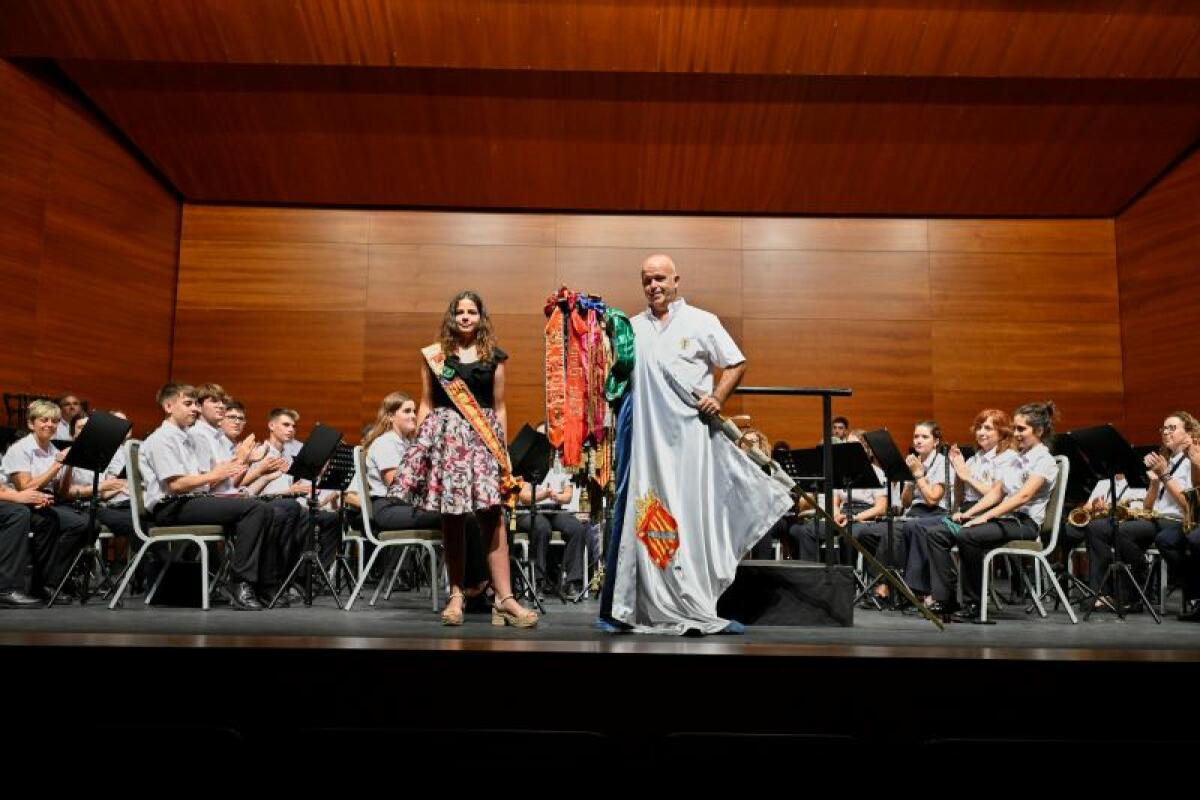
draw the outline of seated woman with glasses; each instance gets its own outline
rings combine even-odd
[[[1144,458],[1149,484],[1140,510],[1135,510],[1132,518],[1114,524],[1107,516],[1089,522],[1086,536],[1089,556],[1089,582],[1093,590],[1104,596],[1097,601],[1097,607],[1114,604],[1113,596],[1119,591],[1123,603],[1129,603],[1137,594],[1124,580],[1118,588],[1105,574],[1111,562],[1114,542],[1122,561],[1130,567],[1139,584],[1144,585],[1148,569],[1145,552],[1154,542],[1178,580],[1190,572],[1191,559],[1186,555],[1187,542],[1181,531],[1183,516],[1187,503],[1184,493],[1192,487],[1192,471],[1187,452],[1200,428],[1200,424],[1190,413],[1179,411],[1167,416],[1161,428],[1162,449]],[[1191,610],[1186,602],[1193,598],[1185,579],[1185,613]]]

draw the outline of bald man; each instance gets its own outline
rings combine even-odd
[[[792,506],[790,496],[719,431],[719,413],[745,373],[746,359],[716,316],[688,304],[679,295],[680,273],[670,257],[657,253],[641,263],[640,276],[648,307],[630,320],[637,344],[631,394],[618,414],[618,497],[610,555],[611,596],[602,597],[600,628],[665,633],[742,633],[741,624],[720,618],[715,611],[718,598],[732,582],[738,561]]]

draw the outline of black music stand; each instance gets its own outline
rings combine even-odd
[[[319,507],[316,491],[322,474],[343,439],[341,433],[335,429],[318,423],[299,452],[294,458],[288,472],[295,480],[308,480],[310,484],[307,527],[305,539],[305,548],[269,603],[267,608],[274,608],[279,599],[299,576],[301,568],[305,566],[304,581],[304,606],[312,606],[314,570],[326,585],[339,609],[343,608],[340,598],[334,588],[333,580],[321,562],[317,546],[317,515]]]
[[[85,605],[90,595],[90,578],[93,568],[98,568],[108,578],[100,552],[99,537],[100,527],[97,521],[100,477],[120,448],[133,425],[129,421],[104,412],[95,412],[88,419],[76,440],[68,444],[70,448],[63,462],[64,466],[92,471],[92,493],[89,499],[87,536],[90,540],[75,556],[70,566],[48,600],[48,606],[52,606],[68,581],[76,572],[80,572],[80,603]]]
[[[894,524],[895,514],[892,493],[892,485],[912,481],[912,473],[886,428],[866,432],[864,436],[887,478],[887,511],[885,516],[886,528],[884,543],[884,556],[880,561],[896,581],[903,584],[911,595],[911,590],[903,580],[903,566],[891,564],[894,553]],[[884,580],[883,575],[878,575],[864,590],[867,594]],[[889,593],[890,604],[895,608],[896,600],[894,594]]]
[[[529,510],[532,530],[532,514],[536,513],[536,501],[534,496],[538,485],[543,482],[549,470],[554,450],[546,435],[525,424],[508,448],[514,476],[519,476],[531,486]],[[522,565],[510,548],[510,563],[513,569],[513,576],[519,578],[524,587],[521,594],[527,594],[541,613],[545,614],[545,608],[537,594],[535,566],[531,557],[527,565]],[[513,509],[510,529],[515,530],[517,509]],[[532,537],[528,547],[532,550]]]
[[[877,489],[883,487],[874,471],[864,448],[857,442],[832,444],[833,474],[833,484],[846,492],[846,505],[853,505],[853,489]],[[855,578],[859,585],[860,592],[867,594],[879,610],[878,600],[868,592],[868,585],[863,576],[855,572]],[[853,536],[853,513],[848,513],[846,525],[847,535]]]
[[[1130,568],[1122,559],[1117,543],[1118,527],[1116,519],[1117,500],[1116,487],[1116,475],[1124,473],[1128,487],[1144,488],[1147,484],[1144,479],[1144,465],[1137,463],[1137,456],[1133,448],[1111,424],[1068,432],[1064,435],[1073,440],[1089,463],[1093,473],[1107,477],[1110,482],[1109,524],[1112,537],[1110,548],[1111,561],[1095,591],[1101,603],[1124,621],[1125,615],[1121,577],[1126,576],[1144,605],[1158,624],[1162,624],[1161,618],[1134,577]],[[1111,584],[1115,604],[1105,596],[1103,591],[1105,584]],[[1096,608],[1093,603],[1085,612],[1084,619],[1088,620]]]
[[[341,442],[335,450],[317,486],[317,490],[337,492],[339,496],[337,511],[339,532],[344,532],[346,527],[345,512],[345,495],[348,490],[355,471],[355,467],[352,446]],[[340,593],[340,581],[343,574],[347,575],[349,587],[353,587],[357,579],[341,551],[339,545],[333,566],[336,593]]]

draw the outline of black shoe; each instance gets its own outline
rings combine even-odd
[[[572,599],[578,595],[579,595],[582,590],[582,586],[580,582],[568,582],[563,585],[562,593],[562,597],[566,599]]]
[[[43,605],[44,601],[38,599],[27,594],[20,590],[13,589],[11,590],[0,591],[0,607],[21,608]]]
[[[980,621],[980,609],[978,605],[968,603],[958,610],[951,613],[950,618],[951,622],[968,623],[972,623]]]
[[[230,590],[231,596],[231,603],[233,607],[242,610],[262,610],[263,606],[256,596],[253,587],[248,583],[240,582],[232,585]]]
[[[272,599],[277,595],[277,590],[271,590],[263,593],[258,597],[260,604],[265,608],[270,606]],[[278,597],[274,604],[273,608],[288,608],[290,605],[288,594],[284,593]]]
[[[953,614],[960,610],[956,601],[949,601],[945,603],[935,602],[927,608],[932,614],[940,618],[944,622],[950,622]]]

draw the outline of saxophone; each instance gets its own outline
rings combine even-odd
[[[1091,521],[1109,516],[1110,505],[1106,504],[1098,508],[1090,508],[1086,502],[1074,508],[1069,512],[1067,520],[1070,525],[1079,528],[1086,528]],[[1113,516],[1118,523],[1130,519],[1141,519],[1152,518],[1144,515],[1153,513],[1140,508],[1132,508],[1129,498],[1120,501]]]

